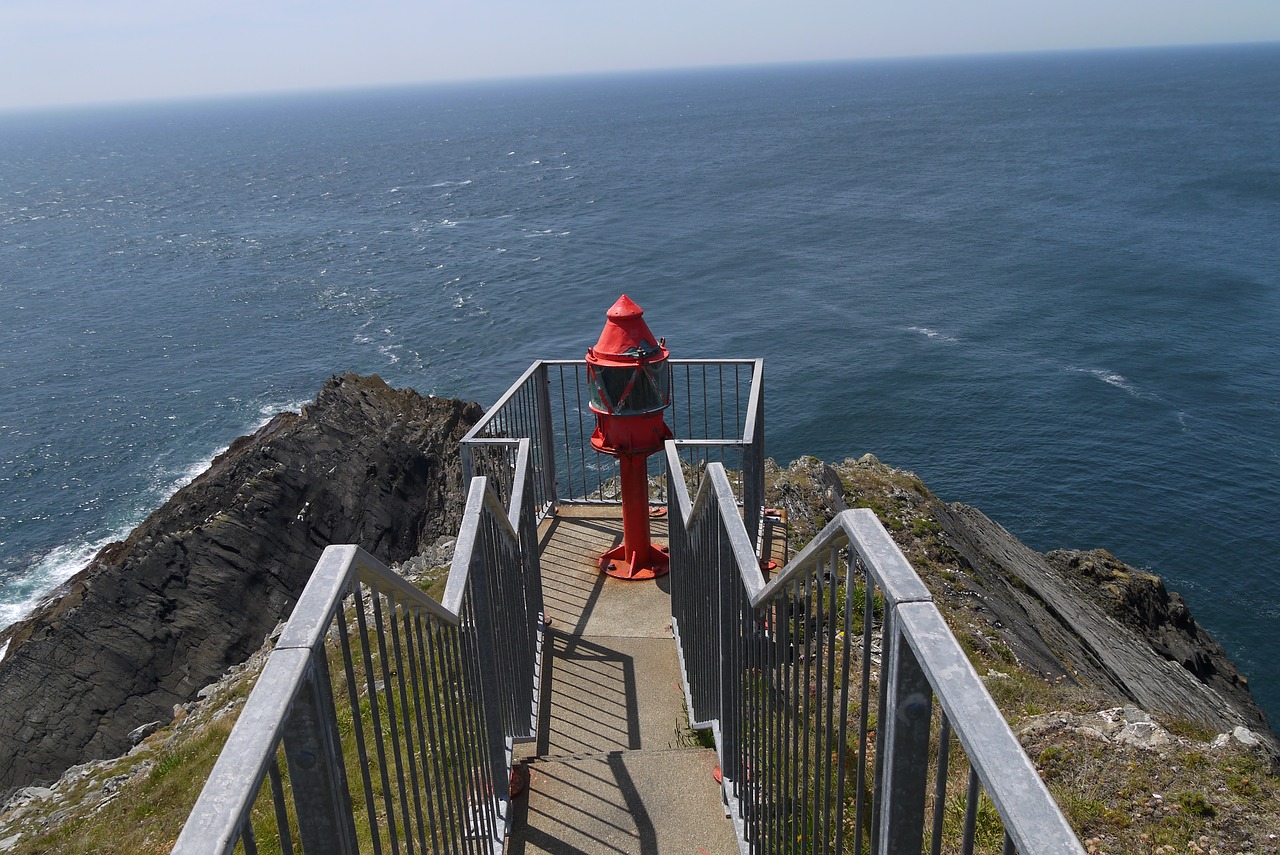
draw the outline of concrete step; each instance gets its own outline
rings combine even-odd
[[[725,816],[719,790],[711,775],[717,759],[711,749],[681,748],[663,750],[610,752],[602,755],[562,760],[535,760],[529,764],[530,784],[515,803],[513,829],[506,846],[507,855],[570,855],[688,853],[706,855],[737,855],[738,849],[731,822]]]
[[[673,639],[566,636],[552,631],[549,638],[549,655],[544,655],[544,681],[551,691],[544,691],[544,709],[533,754],[544,759],[604,754],[612,751],[687,748],[696,744],[689,729]]]
[[[622,581],[601,575],[595,557],[621,541],[621,522],[616,508],[564,508],[540,531],[544,604],[553,623],[544,648],[542,705],[536,742],[517,746],[517,759],[525,759],[529,784],[516,800],[506,853],[592,853],[696,853],[733,855],[739,851],[732,825],[726,817],[720,787],[712,775],[716,762],[715,751],[700,746],[688,726],[670,617],[669,579]],[[665,537],[665,521],[654,522],[654,540]]]

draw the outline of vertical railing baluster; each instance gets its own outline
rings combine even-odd
[[[836,808],[837,812],[834,851],[840,853],[844,852],[844,835],[845,785],[848,771],[846,759],[848,752],[847,744],[852,642],[852,613],[859,604],[855,600],[854,562],[849,552],[837,550],[835,554],[843,571],[842,575],[844,588],[842,599],[844,615],[840,657],[840,683],[838,751]]]
[[[274,810],[281,847],[281,855],[293,855],[293,845],[285,795],[277,756],[273,755],[268,770]]]
[[[305,852],[317,855],[354,855],[357,847],[347,784],[324,646],[322,637],[313,650],[307,672],[286,719],[283,740],[302,846]]]
[[[755,615],[747,602],[740,606],[741,622],[744,628],[744,667],[740,678],[743,682],[742,691],[742,719],[745,723],[743,788],[745,796],[745,815],[751,852],[760,852],[760,825],[761,819],[758,778],[761,773],[759,750],[759,711],[756,694],[757,647]]]
[[[816,628],[813,624],[814,617],[813,596],[815,585],[813,576],[805,578],[803,615],[805,636],[804,651],[804,672],[801,690],[802,705],[801,718],[802,735],[801,746],[801,800],[800,825],[804,851],[810,851],[813,845],[812,824],[813,809],[811,805],[810,790],[813,779],[810,760],[811,754],[810,746],[811,726],[810,704],[812,680],[813,661],[815,656]]]
[[[966,805],[962,841],[962,855],[973,855],[976,833],[976,828],[980,794],[980,783],[976,769],[971,767],[969,772],[966,799]]]
[[[919,850],[922,844],[932,697],[932,692],[924,673],[897,625],[897,608],[886,603],[886,620],[882,638],[882,682],[889,685],[891,715],[879,724],[885,733],[884,745],[887,753],[883,769],[882,786],[884,791],[881,854]],[[883,647],[885,639],[891,643],[888,648]]]
[[[873,819],[868,829],[865,819],[867,806],[866,802],[868,735],[869,731],[871,674],[874,621],[874,594],[872,580],[850,549],[850,562],[857,561],[864,590],[861,664],[860,709],[858,764],[856,778],[856,824],[855,855],[862,855],[865,836],[869,835],[874,842],[877,825]],[[872,811],[879,806],[872,804]]]
[[[836,641],[837,613],[839,602],[837,581],[838,577],[839,554],[838,550],[831,550],[826,565],[829,578],[827,589],[828,606],[825,631],[823,637],[826,647],[826,668],[827,679],[821,696],[825,697],[825,711],[823,759],[823,820],[824,824],[822,838],[824,850],[832,851],[833,839],[832,818],[838,811],[833,792],[836,771],[833,767],[839,747],[833,744],[836,730],[834,718],[836,693],[833,683],[836,677]]]
[[[242,841],[245,851],[245,855],[258,855],[258,849],[255,836],[251,822],[246,821],[242,837]]]
[[[476,660],[475,650],[476,620],[474,593],[475,576],[469,574],[469,594],[463,605],[459,631],[448,639],[453,648],[451,657],[457,664],[456,689],[459,709],[458,732],[465,740],[460,739],[456,777],[462,798],[462,806],[460,836],[468,852],[484,852],[482,843],[491,833],[489,798],[489,785],[484,738],[485,728],[483,719],[486,714],[475,668]]]
[[[375,590],[372,600],[381,674],[385,698],[387,727],[385,733],[391,744],[394,769],[399,796],[398,801],[401,811],[405,840],[412,854],[412,844],[407,795],[394,692],[390,658],[387,651],[385,626],[382,608],[383,596]],[[398,842],[400,829],[396,824],[394,812],[390,809],[387,819],[392,851],[400,852],[400,847]]]
[[[398,843],[395,825],[394,808],[392,804],[392,789],[389,776],[376,682],[376,674],[372,660],[364,601],[360,587],[356,588],[356,616],[364,664],[366,685],[371,711],[371,721],[382,787],[382,795],[387,822],[390,847],[393,852],[398,852]],[[371,828],[375,834],[380,833],[376,813],[370,815]],[[376,604],[377,591],[373,589],[372,596]]]
[[[410,715],[409,687],[406,678],[405,660],[402,654],[399,632],[395,615],[396,605],[392,604],[391,621],[393,648],[395,658],[400,699],[401,718],[406,748],[406,758],[409,771],[410,790],[417,827],[419,850],[426,854],[425,826],[420,793],[417,753],[414,746],[413,727],[414,720]],[[410,644],[411,632],[410,622],[411,618],[408,608],[402,607],[406,646]],[[408,680],[416,684],[416,674],[410,649]],[[406,838],[409,842],[411,852],[413,838],[412,829],[406,820]],[[416,687],[414,697],[416,707]]]
[[[946,804],[946,792],[949,764],[951,725],[945,711],[940,711],[940,725],[938,747],[938,757],[934,791],[934,806],[931,830],[931,855],[940,855]]]
[[[825,793],[827,762],[825,746],[824,689],[826,638],[826,569],[829,565],[829,556],[824,556],[817,564],[815,576],[815,600],[813,613],[814,627],[814,664],[811,694],[813,699],[812,709],[814,741],[813,754],[813,797],[811,839],[815,851],[823,851],[823,831],[826,808]]]
[[[537,446],[534,450],[539,463],[541,479],[541,496],[537,504],[539,508],[558,505],[557,474],[551,404],[549,370],[544,362],[537,376],[537,407],[538,411],[537,438]]]
[[[423,640],[423,634],[429,626],[429,620],[418,609],[406,610],[406,646],[414,691],[413,696],[414,720],[422,753],[421,762],[423,795],[426,806],[426,824],[423,836],[423,851],[434,851],[439,828],[432,796],[437,787],[432,784],[438,779],[430,770],[432,756],[436,753],[434,740],[428,742],[425,720],[431,716],[427,684],[428,679]]]
[[[339,636],[343,659],[349,704],[351,708],[353,724],[353,734],[356,745],[362,780],[366,813],[370,826],[372,847],[375,855],[381,855],[381,837],[377,827],[374,789],[370,777],[368,751],[359,699],[360,689],[355,673],[350,643],[350,633],[345,612],[345,598],[339,607],[336,616],[339,626]],[[358,610],[363,610],[357,582],[351,593]]]
[[[491,839],[496,825],[492,802],[496,793],[490,761],[489,722],[495,712],[485,707],[485,692],[479,667],[478,637],[480,631],[476,606],[475,587],[481,574],[470,574],[471,594],[465,606],[463,623],[464,631],[455,637],[464,692],[463,719],[463,731],[471,735],[465,747],[468,765],[464,787],[468,795],[469,807],[468,813],[479,821],[479,826],[474,831],[472,842],[477,851],[484,851],[479,841]]]
[[[438,712],[427,721],[429,736],[433,745],[443,748],[448,757],[441,757],[442,751],[433,751],[437,785],[440,790],[441,815],[444,826],[442,837],[447,852],[458,852],[464,836],[462,825],[464,821],[465,799],[458,786],[457,763],[447,763],[447,759],[458,758],[456,739],[461,727],[461,720],[456,711],[456,699],[457,675],[447,669],[456,661],[450,658],[444,635],[456,635],[460,628],[435,626],[431,628],[426,640],[429,653],[429,676],[433,705]]]
[[[578,434],[580,438],[589,436],[586,426],[582,395],[583,378],[577,376],[574,388],[577,405]],[[579,442],[580,471],[582,479],[582,487],[579,493],[584,498],[590,497],[590,491],[587,486],[587,463],[586,450],[590,444],[586,442]]]
[[[786,814],[784,829],[786,846],[783,851],[792,852],[796,850],[796,830],[799,825],[796,815],[796,807],[799,802],[798,775],[799,717],[796,713],[796,707],[799,696],[799,677],[800,671],[798,660],[802,655],[799,644],[804,636],[796,628],[797,615],[793,610],[799,599],[799,584],[793,580],[786,588],[784,603],[786,618],[783,624],[787,631],[786,704],[787,725],[785,731],[785,750],[786,761],[785,796]]]

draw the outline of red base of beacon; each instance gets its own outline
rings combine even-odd
[[[647,547],[628,557],[625,543],[604,553],[599,560],[599,568],[608,576],[626,580],[644,580],[656,578],[665,575],[669,572],[669,555],[664,547],[658,547],[651,544]]]

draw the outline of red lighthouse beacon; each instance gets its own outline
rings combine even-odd
[[[656,339],[643,319],[643,310],[624,293],[608,311],[606,324],[595,346],[587,350],[586,358],[591,410],[597,415],[597,425],[590,442],[595,450],[619,458],[624,534],[623,543],[600,557],[600,568],[609,575],[625,579],[650,579],[669,572],[668,554],[650,543],[647,457],[660,449],[673,434],[664,421],[663,411],[670,403],[669,353],[663,339]]]

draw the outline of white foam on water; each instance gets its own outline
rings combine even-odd
[[[922,335],[930,339],[936,339],[945,342],[954,343],[959,340],[952,336],[927,327],[912,326],[907,328],[907,331]]]
[[[60,585],[85,568],[104,545],[123,540],[155,509],[209,468],[213,460],[230,446],[223,446],[206,457],[181,467],[160,469],[143,495],[143,504],[120,526],[106,536],[89,542],[77,541],[57,546],[39,558],[21,579],[5,586],[4,595],[9,601],[0,603],[0,629],[7,627],[27,616],[32,610],[42,604]],[[300,399],[295,401],[263,404],[258,410],[258,419],[246,433],[253,434],[282,411],[296,411],[311,399]]]
[[[1097,368],[1082,368],[1071,366],[1067,370],[1072,372],[1087,374],[1111,386],[1121,389],[1135,397],[1147,398],[1155,396],[1142,392],[1122,375],[1109,369]]]
[[[125,536],[128,530],[88,543],[73,543],[56,547],[40,558],[29,573],[19,582],[6,587],[5,595],[17,599],[0,604],[0,630],[24,618],[35,608],[48,599],[50,592],[85,568],[101,548]]]

